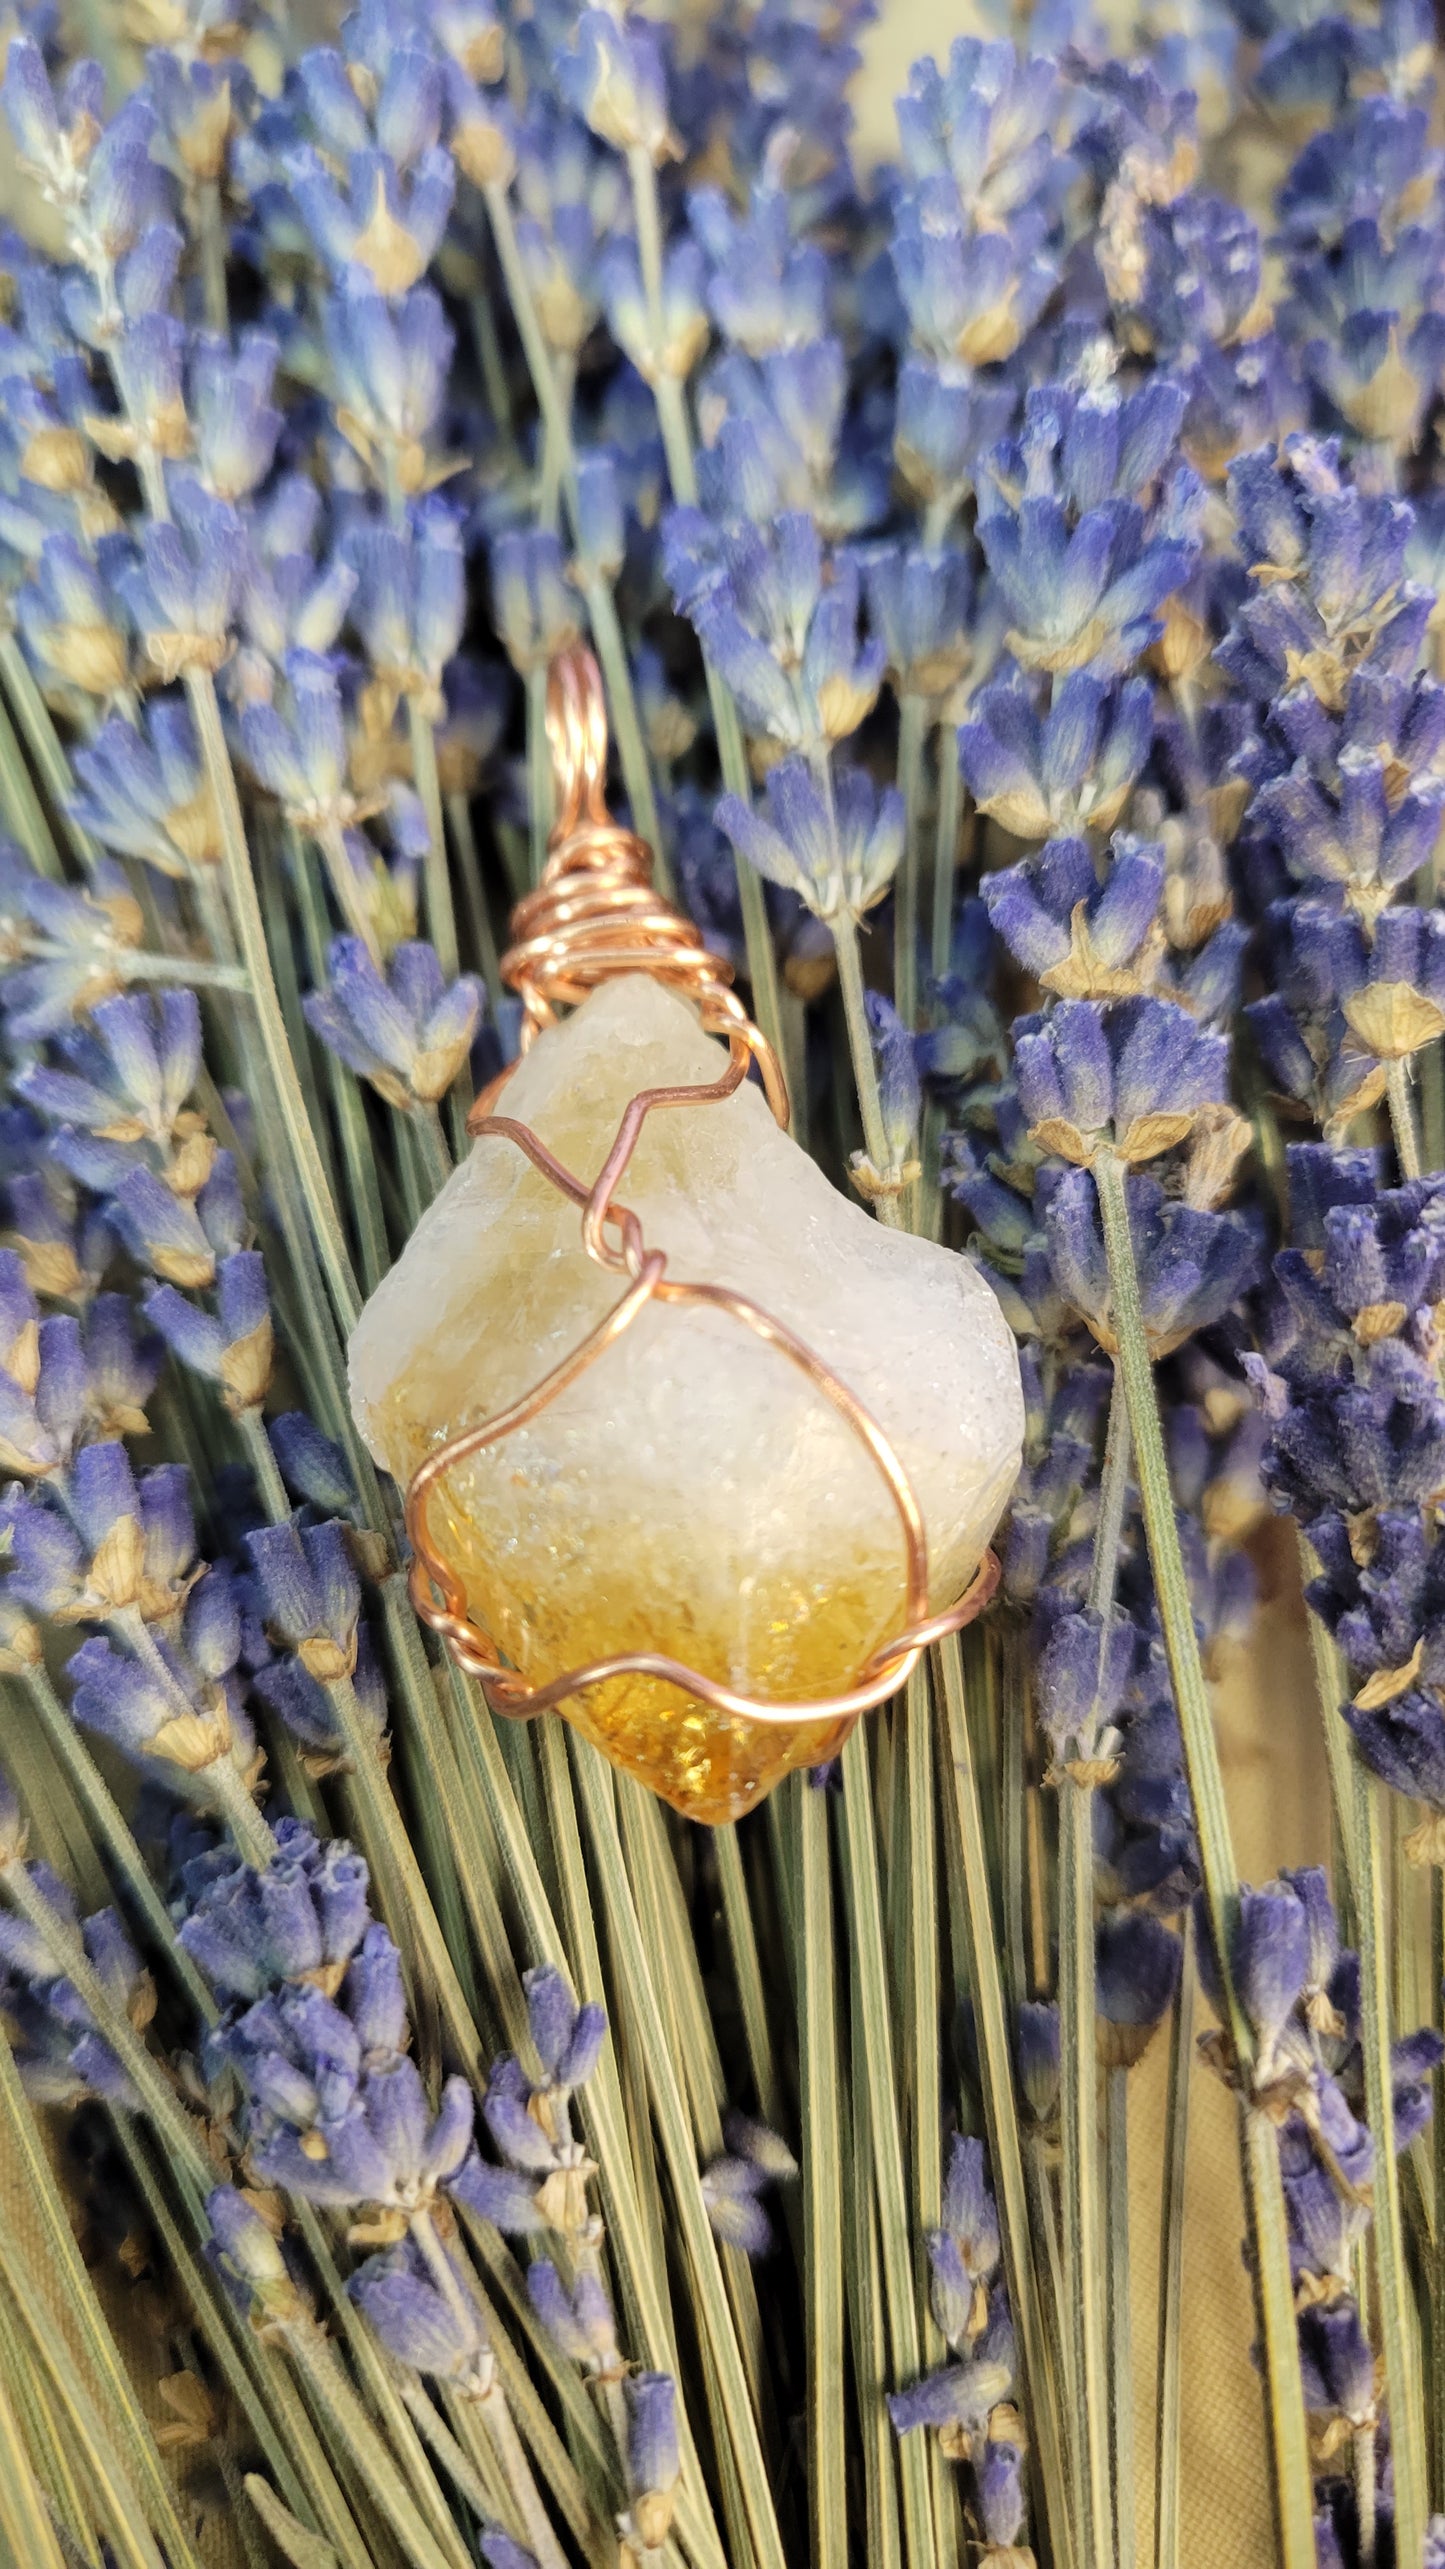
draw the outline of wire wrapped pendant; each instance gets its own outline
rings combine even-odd
[[[474,1147],[361,1317],[350,1352],[356,1416],[379,1460],[406,1484],[414,1603],[499,1714],[524,1718],[558,1708],[615,1762],[694,1818],[738,1818],[788,1770],[832,1756],[859,1714],[897,1691],[928,1642],[977,1613],[998,1576],[985,1544],[1017,1471],[1023,1413],[1013,1342],[992,1294],[957,1257],[875,1225],[789,1141],[783,1073],[717,960],[652,885],[650,851],[605,810],[607,731],[596,664],[579,648],[553,664],[547,700],[558,809],[542,883],[518,905],[502,975],[524,1002],[522,1058],[472,1110]]]

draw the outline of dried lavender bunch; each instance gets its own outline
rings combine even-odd
[[[1171,2029],[1170,2187],[1186,2152],[1193,1945],[1218,1988],[1251,2197],[1283,2559],[1433,2558],[1404,2229],[1428,2245],[1432,2171],[1412,2140],[1433,2053],[1383,1963],[1390,1928],[1346,1740],[1430,1813],[1430,1162],[1445,1146],[1434,887],[1441,226],[1428,28],[1411,0],[1365,21],[1209,5],[1108,27],[1068,4],[912,73],[885,185],[854,168],[848,99],[862,17],[724,7],[688,31],[610,11],[363,5],[307,50],[241,5],[144,15],[113,35],[104,79],[41,9],[9,46],[4,101],[50,232],[11,244],[0,384],[0,932],[12,1100],[0,1123],[3,1755],[25,1805],[2,1816],[6,2015],[35,2093],[109,2120],[154,2269],[177,2277],[165,2334],[231,2512],[364,2569],[373,2509],[408,2569],[588,2556],[932,2561],[1130,2557],[1127,2084],[1155,2029]],[[801,1135],[891,1223],[976,1245],[1022,1341],[1029,1449],[1006,1540],[1006,1619],[848,1742],[836,1793],[801,1788],[740,1834],[686,1835],[557,1738],[503,1737],[411,1618],[398,1508],[351,1426],[342,1352],[351,1321],[452,1169],[470,1096],[516,1047],[502,921],[547,843],[546,660],[585,631],[603,666],[623,804],[787,1060]],[[1316,1600],[1347,1663],[1327,1727],[1360,1995],[1316,1877],[1242,1894],[1219,1795],[1207,1679],[1248,1616],[1265,1431],[1271,1487],[1319,1534]],[[138,2407],[93,2485],[137,2495],[114,2521],[33,2427],[5,2333],[0,2420],[25,2419],[18,2554],[195,2557]],[[1296,1192],[1275,1298],[1254,1303],[1278,1158],[1271,1087],[1341,1145]],[[1168,2407],[1182,2324],[1165,2267],[1159,2554],[1179,2557]],[[1386,1104],[1403,1188],[1379,1199],[1345,1148]],[[1373,2292],[1353,2300],[1359,2172],[1374,2152]],[[1260,1936],[1290,1904],[1287,1963],[1261,2004]],[[1264,1415],[1243,1412],[1239,1353],[1255,1327]],[[959,2095],[939,2028],[968,2003]],[[124,2378],[81,2293],[96,2378]]]

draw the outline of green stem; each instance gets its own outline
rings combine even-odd
[[[1434,2213],[1434,2232],[1428,2268],[1427,2311],[1429,2326],[1430,2391],[1428,2406],[1432,2443],[1430,2481],[1432,2500],[1437,2509],[1445,2502],[1445,2067],[1443,2063],[1434,2073],[1431,2137]],[[1445,2036],[1445,1871],[1437,1864],[1430,1870],[1431,2021],[1437,2032]]]
[[[505,995],[500,969],[500,958],[483,879],[468,795],[459,792],[447,796],[446,811],[458,860],[475,961],[484,979],[494,1024]]]
[[[410,1121],[433,1200],[440,1193],[454,1173],[454,1164],[445,1139],[439,1115],[435,1106],[422,1104],[413,1112]]]
[[[360,1302],[344,1237],[299,1084],[272,971],[236,784],[227,749],[214,680],[209,672],[193,668],[186,673],[186,690],[208,779],[220,814],[226,894],[250,986],[266,1067],[340,1328],[348,1335],[360,1314]]]
[[[209,331],[228,337],[230,328],[227,281],[227,244],[218,179],[201,180],[196,190],[197,235],[200,253],[205,321]]]
[[[1373,2200],[1375,2260],[1393,2472],[1396,2556],[1402,2564],[1421,2558],[1426,2518],[1426,2476],[1419,2385],[1411,2327],[1408,2273],[1395,2142],[1386,1899],[1378,1785],[1357,1758],[1354,1762],[1355,1847],[1359,1869],[1359,1930],[1361,2022],[1367,2118],[1375,2149]]]
[[[383,958],[375,920],[341,826],[335,823],[318,826],[313,837],[322,858],[332,895],[347,932],[361,941],[374,964],[381,970]]]
[[[756,1930],[735,1823],[714,1827],[713,1844],[717,1864],[719,1892],[743,2024],[749,2067],[763,2120],[776,2129],[781,2121],[782,2107]]]
[[[1357,2551],[1361,2569],[1374,2569],[1377,2541],[1376,2426],[1372,2423],[1354,2431],[1352,2438],[1352,2471],[1357,2513]]]
[[[1179,1990],[1171,2024],[1161,2217],[1157,2365],[1155,2569],[1178,2569],[1181,2553],[1181,2475],[1182,2459],[1185,2223],[1187,2199],[1187,2164],[1196,1972],[1192,1916],[1186,1908],[1181,1932],[1182,1952]]]
[[[542,665],[528,670],[526,681],[526,767],[528,800],[531,879],[534,886],[540,882],[547,861],[553,814],[553,772],[546,723],[547,668]]]
[[[905,846],[895,888],[895,1005],[905,1027],[911,1030],[916,1025],[918,1004],[918,951],[920,920],[922,806],[928,699],[910,690],[900,697],[898,780],[905,806]]]
[[[42,1668],[27,1671],[24,1682],[31,1705],[103,1853],[113,1865],[157,1950],[162,1953],[204,2024],[214,2024],[219,2013],[208,1985],[176,1935],[173,1921],[126,1820]]]
[[[33,2472],[25,2439],[3,2383],[0,2381],[0,2552],[11,2561],[27,2564],[27,2569],[66,2569],[50,2508]]]
[[[168,2539],[175,2519],[172,2491],[131,2380],[75,2240],[71,2212],[63,2196],[34,2109],[25,2094],[6,2038],[0,2029],[0,2129],[5,2133],[7,2174],[21,2177],[29,2234],[58,2301],[63,2302],[68,2328],[81,2348],[138,2487],[147,2495],[152,2521]]]
[[[811,2557],[815,2569],[831,2569],[847,2557],[847,2449],[844,2406],[841,2152],[835,1968],[836,1960],[827,1795],[801,1775],[795,1785],[800,1863],[799,2046],[802,2133],[807,2435]]]
[[[1339,1711],[1348,1689],[1333,1637],[1316,1613],[1306,1608],[1306,1619],[1340,1855],[1351,1906],[1357,1910],[1360,1896],[1352,1749],[1348,1731]],[[1302,1579],[1306,1585],[1318,1574],[1319,1564],[1301,1531],[1297,1539]]]
[[[1107,2441],[1108,2425],[1107,2364],[1100,2300],[1103,2260],[1099,2223],[1098,2088],[1094,1969],[1093,1788],[1065,1775],[1060,1784],[1060,1944],[1059,1967],[1064,2281],[1072,2331],[1077,2429],[1080,2441],[1080,2552],[1083,2569],[1110,2569],[1112,2553]]]
[[[938,730],[938,789],[933,870],[930,962],[934,980],[943,980],[949,969],[952,952],[953,918],[961,811],[961,777],[955,732],[951,722],[944,721]]]
[[[889,2429],[886,2398],[890,2372],[875,2197],[872,2182],[873,2158],[868,2083],[861,2047],[856,2039],[850,2044],[849,2093],[851,2128],[845,2139],[847,2278],[854,2376],[861,2415],[865,2501],[865,2556],[869,2569],[903,2569],[897,2484],[900,2458],[897,2441]],[[849,1952],[850,2021],[856,2028],[861,2012],[856,1952]]]
[[[1246,2094],[1254,2056],[1253,2034],[1234,1983],[1233,1958],[1239,1891],[1212,1718],[1175,1516],[1135,1261],[1123,1164],[1107,1149],[1094,1163],[1111,1288],[1112,1320],[1135,1451],[1148,1548],[1178,1713],[1198,1836],[1205,1900],[1219,1971],[1226,2027]],[[1282,2181],[1272,2128],[1246,2102],[1242,2108],[1245,2193],[1250,2215],[1283,2569],[1310,2569],[1314,2557],[1313,2502]]]
[[[1393,1059],[1386,1066],[1386,1089],[1392,1133],[1401,1179],[1408,1181],[1419,1177],[1421,1173],[1420,1147],[1415,1118],[1408,1062]]]
[[[1111,2456],[1114,2505],[1113,2541],[1117,2569],[1133,2569],[1134,2547],[1133,2369],[1130,2296],[1131,2288],[1128,2104],[1129,2075],[1126,2068],[1111,2068],[1106,2077],[1106,2124],[1109,2369],[1111,2408]]]
[[[649,332],[655,363],[651,380],[673,499],[680,506],[696,505],[698,489],[685,386],[662,362],[665,334],[662,300],[662,231],[655,170],[647,150],[635,146],[627,155]],[[761,879],[740,854],[736,862],[753,1008],[759,1027],[781,1061],[785,1058],[780,1015],[776,958]],[[724,789],[748,803],[752,791],[736,701],[704,651],[704,667]]]
[[[240,967],[209,962],[192,955],[173,955],[122,949],[109,958],[111,967],[123,981],[159,984],[175,984],[238,993],[249,990],[248,978]]]
[[[624,637],[611,585],[595,573],[584,580],[584,596],[611,717],[621,773],[634,828],[653,851],[655,882],[666,898],[673,899],[675,890],[671,869],[663,844],[650,761],[643,735]]]
[[[382,1766],[377,1741],[365,1722],[349,1679],[329,1683],[326,1689],[347,1754],[358,1799],[378,1858],[393,1869],[405,1907],[405,1925],[424,1964],[459,2066],[476,2082],[483,2076],[481,2046],[409,1836]]]
[[[670,2055],[620,1845],[609,1777],[598,1756],[580,1744],[575,1769],[588,1822],[619,1979],[641,2030],[648,2083],[663,2156],[670,2177],[681,2250],[690,2274],[700,2333],[708,2360],[716,2369],[720,2411],[727,2421],[732,2458],[758,2569],[784,2569],[781,2541],[759,2435],[714,2239],[703,2200],[685,2108]]]
[[[289,2508],[320,2531],[347,2569],[369,2569],[369,2561],[350,2518],[342,2492],[288,2373],[274,2350],[257,2336],[207,2268],[192,2252],[131,2116],[119,2109],[111,2109],[117,2143],[188,2311],[197,2316],[223,2378]]]
[[[1445,1166],[1445,1047],[1437,1037],[1418,1057],[1421,1101],[1422,1143],[1425,1166],[1433,1171]]]
[[[166,2080],[155,2059],[95,1973],[77,1933],[66,1925],[35,1887],[23,1863],[11,1860],[0,1868],[0,1887],[55,1962],[57,1973],[70,1981],[106,2044],[113,2050],[174,2166],[199,2201],[215,2179],[215,2169],[206,2152],[196,2124]]]
[[[507,2483],[540,2569],[568,2569],[543,2505],[498,2379],[479,2402]],[[422,2208],[411,2215],[409,2227],[437,2287],[464,2329],[477,2327],[480,2316],[478,2306],[470,2304],[451,2261],[443,2249],[430,2212]]]
[[[368,1295],[375,1290],[390,1264],[390,1252],[377,1178],[376,1162],[361,1086],[355,1075],[326,1047],[319,1048],[341,1154],[362,1282]],[[290,836],[291,870],[307,965],[313,989],[323,988],[327,970],[328,924],[316,850],[297,831]]]
[[[913,2159],[912,2212],[917,2259],[921,2256],[924,2231],[938,2220],[942,2194],[942,2075],[940,2051],[939,1903],[936,1858],[937,1795],[933,1753],[933,1715],[929,1674],[925,1662],[910,1677],[901,1711],[906,1831],[905,1908],[908,1942],[907,1988]],[[931,2314],[925,2264],[915,2263],[923,2309],[924,2360],[929,2369],[944,2359],[944,2346]]]
[[[942,1675],[947,1747],[943,1809],[957,1837],[991,2169],[999,2215],[1005,2273],[1021,2358],[1021,2389],[1036,2443],[1050,2547],[1055,2569],[1068,2569],[1075,2556],[1057,2383],[1049,2363],[1034,2264],[1010,2042],[977,1776],[966,1713],[962,1653],[956,1634],[937,1645],[937,1662]]]
[[[279,2333],[314,2409],[337,2447],[346,2453],[353,2472],[386,2523],[410,2569],[452,2569],[452,2561],[433,2536],[394,2465],[385,2454],[374,2425],[356,2395],[333,2350],[312,2318],[286,2325]]]
[[[843,908],[829,922],[834,939],[849,1050],[863,1126],[865,1150],[874,1172],[885,1181],[892,1175],[871,1035],[867,1020],[857,921],[852,912]],[[876,1200],[877,1217],[889,1228],[904,1228],[901,1200],[897,1194],[883,1193]]]
[[[236,1422],[248,1461],[256,1479],[262,1504],[272,1524],[285,1524],[293,1511],[260,1409],[253,1406],[239,1412]]]
[[[86,873],[93,873],[101,858],[101,851],[71,813],[70,802],[76,788],[69,761],[33,673],[14,632],[0,634],[0,675],[28,750],[55,811],[71,852]]]
[[[921,2350],[913,2278],[913,2258],[894,2065],[892,2014],[877,1863],[877,1841],[865,1732],[855,1725],[842,1752],[845,1880],[859,1982],[861,2020],[855,2030],[866,2073],[880,2247],[892,2374],[899,2387],[912,2382],[921,2370]],[[935,2553],[926,2444],[920,2437],[903,2438],[899,2459],[905,2550],[913,2569],[933,2569]]]
[[[450,881],[434,727],[416,696],[406,699],[415,784],[427,820],[428,843],[423,882],[428,933],[448,982],[455,979],[461,967]]]
[[[48,822],[8,713],[0,702],[0,806],[7,829],[29,857],[38,874],[55,881],[62,880],[62,869]]]

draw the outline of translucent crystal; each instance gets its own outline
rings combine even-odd
[[[527,1428],[446,1475],[429,1502],[432,1539],[465,1579],[470,1613],[534,1684],[621,1650],[659,1651],[760,1698],[808,1698],[843,1690],[905,1617],[904,1544],[889,1492],[860,1442],[788,1359],[723,1313],[654,1306]],[[925,1512],[934,1610],[963,1592],[1006,1500],[1018,1466],[1024,1417],[1013,1340],[992,1291],[956,1253],[884,1228],[839,1193],[776,1124],[752,1083],[725,1102],[657,1109],[649,1118],[619,1193],[676,1277],[730,1284],[794,1329],[866,1405],[894,1443]],[[354,1412],[376,1458],[403,1484],[430,1449],[518,1399],[563,1359],[620,1296],[624,1281],[585,1256],[578,1211],[504,1138],[479,1138],[361,1317],[349,1350]],[[608,983],[528,1053],[500,1104],[590,1184],[637,1090],[716,1079],[725,1056],[686,1001],[647,977]],[[568,1717],[612,1759],[693,1818],[714,1822],[742,1815],[786,1772],[834,1753],[839,1725],[726,1718],[664,1681],[627,1675],[571,1698]]]

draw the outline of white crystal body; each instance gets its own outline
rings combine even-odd
[[[819,1696],[844,1685],[904,1617],[904,1552],[895,1508],[867,1450],[787,1358],[722,1313],[655,1306],[528,1427],[452,1473],[432,1503],[435,1535],[466,1577],[472,1612],[535,1681],[618,1649],[659,1649],[757,1696]],[[976,1566],[1017,1475],[1024,1416],[1014,1341],[990,1287],[958,1254],[886,1228],[841,1194],[775,1123],[752,1083],[725,1102],[654,1110],[619,1191],[674,1276],[731,1285],[793,1329],[862,1401],[893,1442],[923,1507],[934,1609],[958,1597]],[[361,1316],[349,1352],[354,1413],[376,1459],[404,1483],[427,1450],[520,1397],[564,1358],[625,1287],[583,1253],[579,1212],[504,1138],[480,1137]],[[498,1102],[590,1184],[637,1090],[714,1081],[726,1057],[685,999],[641,975],[606,984],[527,1054]],[[799,1737],[724,1720],[652,1680],[618,1680],[579,1701],[574,1716],[618,1760],[640,1770],[657,1747],[648,1779],[698,1817],[747,1806],[788,1766],[817,1753],[818,1724],[798,1724]]]

